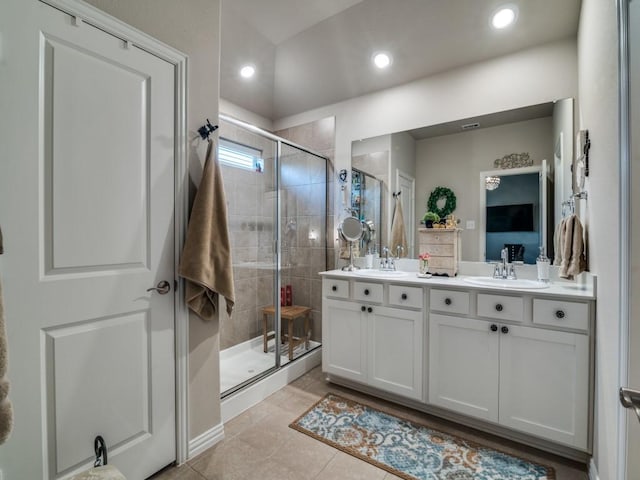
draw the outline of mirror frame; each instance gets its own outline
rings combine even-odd
[[[480,257],[478,261],[485,262],[489,262],[486,258],[486,195],[485,178],[488,176],[505,176],[538,173],[539,179],[539,191],[541,191],[539,219],[540,227],[540,235],[541,241],[539,246],[543,246],[547,252],[547,236],[549,207],[547,203],[547,188],[546,181],[543,181],[543,175],[545,179],[549,172],[547,161],[543,160],[541,164],[528,167],[521,167],[509,169],[500,169],[480,172],[480,192],[478,221],[478,228],[479,232],[484,232],[479,235],[479,249]]]

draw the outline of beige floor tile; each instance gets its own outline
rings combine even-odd
[[[584,465],[573,462],[423,413],[326,382],[320,368],[316,368],[229,422],[225,426],[225,440],[179,468],[168,469],[152,480],[289,480],[397,480],[399,477],[342,452],[288,427],[290,424],[328,393],[334,393],[369,405],[429,427],[466,438],[506,452],[554,467],[557,480],[588,480]]]
[[[372,465],[342,452],[338,452],[334,458],[329,463],[320,473],[315,480],[381,480],[386,476],[387,472]]]

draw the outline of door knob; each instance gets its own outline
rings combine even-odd
[[[621,404],[626,408],[632,408],[635,412],[640,422],[640,391],[633,390],[625,387],[621,387],[619,392],[620,400]]]
[[[169,281],[163,280],[158,283],[156,287],[152,287],[147,289],[146,292],[155,291],[161,295],[167,294],[170,290],[171,289]]]

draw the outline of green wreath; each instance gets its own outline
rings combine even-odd
[[[436,187],[430,194],[427,204],[427,210],[438,214],[440,218],[444,218],[455,210],[456,206],[456,197],[451,189],[444,187]],[[441,198],[445,198],[445,203],[442,208],[438,208],[438,202]]]

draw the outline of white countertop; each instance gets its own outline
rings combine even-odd
[[[452,277],[433,276],[429,278],[419,278],[416,272],[406,272],[405,276],[389,277],[384,277],[369,275],[364,272],[357,273],[338,270],[332,270],[318,273],[322,276],[345,279],[350,279],[363,281],[435,287],[450,287],[458,289],[490,291],[492,292],[528,294],[538,296],[553,296],[572,297],[587,300],[596,300],[594,283],[579,283],[572,281],[558,280],[550,282],[549,288],[505,288],[498,286],[479,285],[467,282],[464,278],[474,278],[473,276],[463,275]]]

